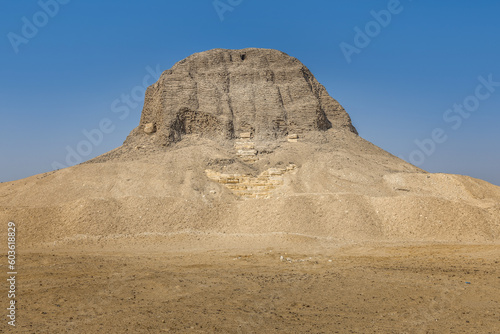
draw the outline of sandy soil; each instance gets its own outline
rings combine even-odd
[[[293,251],[277,248],[237,250],[190,251],[182,252],[170,249],[120,250],[85,250],[73,247],[63,247],[24,251],[19,254],[18,315],[17,333],[157,333],[161,332],[186,333],[500,333],[500,245],[388,245],[364,244],[312,250],[305,248]],[[0,332],[10,330],[2,324]]]

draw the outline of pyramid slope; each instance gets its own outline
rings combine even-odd
[[[479,242],[498,242],[500,238],[500,188],[483,181],[464,176],[427,173],[392,156],[353,134],[339,135],[329,131],[322,135],[332,143],[331,149],[316,138],[296,143],[284,142],[257,165],[250,167],[231,151],[210,140],[191,137],[162,152],[143,153],[136,160],[120,159],[85,164],[0,185],[0,217],[5,220],[15,220],[22,226],[24,243],[39,244],[82,241],[107,243],[112,239],[122,239],[128,243],[139,237],[193,234],[202,239],[217,235],[260,236],[272,243],[284,235],[308,237],[312,241],[318,238],[332,243],[369,241],[390,242],[412,241]],[[283,175],[283,182],[270,190],[266,198],[247,198],[207,176],[207,170],[230,175],[238,174],[256,178],[272,166],[276,169],[291,163],[297,167]]]

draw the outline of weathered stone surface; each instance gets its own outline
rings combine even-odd
[[[298,135],[296,134],[289,134],[287,138],[288,142],[297,142],[298,140]]]
[[[283,185],[284,181],[284,177],[286,173],[296,170],[296,164],[290,164],[285,168],[271,168],[261,173],[258,177],[253,177],[249,175],[241,174],[226,174],[207,169],[205,172],[208,178],[214,181],[222,184],[232,191],[236,195],[243,198],[269,198],[270,194],[279,186]]]
[[[144,125],[144,132],[148,134],[154,133],[156,131],[156,127],[154,123],[148,123]]]
[[[252,48],[240,50],[216,49],[191,55],[163,73],[158,81],[147,89],[140,125],[129,136],[126,143],[139,141],[146,136],[153,136],[153,142],[159,145],[166,145],[182,139],[184,134],[198,134],[209,137],[224,139],[242,138],[269,139],[284,137],[291,133],[298,134],[308,131],[326,130],[330,128],[343,129],[356,133],[348,115],[339,103],[330,96],[325,89],[299,60],[277,50]],[[145,126],[149,124],[156,124],[156,132],[147,132]]]

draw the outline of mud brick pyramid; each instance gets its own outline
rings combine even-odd
[[[259,241],[263,244],[273,244],[285,240],[297,242],[356,242],[361,241],[400,242],[500,242],[500,187],[467,176],[428,173],[394,156],[360,137],[343,107],[333,98],[300,61],[277,50],[249,48],[241,50],[216,49],[191,55],[164,72],[156,83],[147,89],[140,123],[120,147],[80,165],[11,182],[0,184],[0,221],[15,220],[22,231],[24,244],[45,245],[57,243],[80,244],[119,242],[129,245],[140,239],[157,238],[202,242],[222,236],[217,245],[233,242],[229,235],[238,236],[237,244]]]

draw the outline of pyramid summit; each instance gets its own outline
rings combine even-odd
[[[324,131],[332,128],[357,133],[346,111],[326,90],[300,61],[280,51],[270,49],[248,48],[240,50],[216,49],[194,54],[180,61],[162,74],[158,81],[147,89],[140,124],[130,135],[126,143],[153,142],[159,145],[168,145],[178,141],[188,134],[197,134],[212,138],[229,139],[238,138],[243,133],[248,133],[257,139],[275,139],[289,135],[313,131]]]

